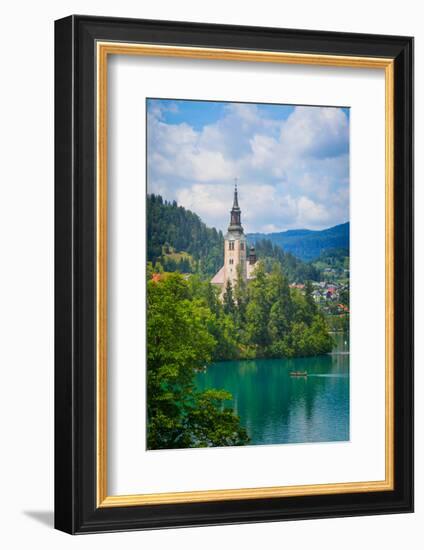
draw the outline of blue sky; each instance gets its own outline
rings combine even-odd
[[[148,192],[160,194],[168,200],[175,200],[183,206],[195,212],[209,225],[225,231],[228,221],[234,183],[234,178],[238,178],[240,206],[242,210],[242,221],[246,232],[272,232],[298,228],[321,229],[349,220],[349,110],[345,108],[179,100],[169,99],[147,99],[147,150]]]

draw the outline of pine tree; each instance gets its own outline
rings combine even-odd
[[[262,263],[259,263],[255,271],[255,278],[251,283],[250,287],[249,300],[246,311],[246,331],[249,341],[263,350],[270,342],[268,330],[268,323],[270,307],[270,303],[267,296],[267,285],[266,274]]]
[[[237,267],[237,278],[236,285],[234,291],[234,296],[236,307],[238,325],[240,326],[244,324],[246,319],[247,293],[247,286],[246,281],[243,276],[240,263]]]
[[[233,315],[234,314],[235,306],[232,287],[230,280],[227,280],[225,291],[223,298],[223,302],[224,312],[227,314]]]
[[[270,311],[268,327],[270,335],[272,340],[280,340],[284,338],[289,331],[292,311],[292,304],[289,285],[287,279],[284,275],[280,265],[276,263],[269,278],[269,292],[272,305]]]
[[[311,317],[315,316],[317,312],[317,306],[314,299],[313,294],[313,288],[312,284],[310,280],[306,281],[304,292],[305,292],[305,299],[307,306],[308,315]]]

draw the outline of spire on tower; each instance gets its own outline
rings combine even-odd
[[[236,178],[234,179],[235,183],[234,194],[233,209],[239,209],[238,200],[238,193],[237,184],[238,178]]]
[[[229,231],[235,231],[243,234],[243,229],[241,225],[241,211],[238,202],[238,194],[237,183],[238,179],[235,177],[234,195],[233,204],[231,212]]]

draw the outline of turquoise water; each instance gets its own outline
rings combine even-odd
[[[205,372],[201,372],[196,375],[196,384],[199,389],[218,388],[228,390],[234,396],[231,405],[240,418],[251,439],[250,444],[258,445],[271,444],[336,441],[345,441],[349,439],[349,358],[347,337],[342,334],[336,334],[337,348],[332,354],[315,357],[291,359],[261,359],[223,362],[211,364]],[[308,371],[308,377],[290,377],[290,371]]]

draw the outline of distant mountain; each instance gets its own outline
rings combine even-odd
[[[279,246],[286,252],[289,252],[303,261],[310,261],[319,257],[321,253],[329,249],[349,249],[349,222],[342,224],[324,230],[316,231],[303,229],[297,230],[292,230],[276,233],[252,233],[247,235],[249,242],[255,242],[266,239]]]

